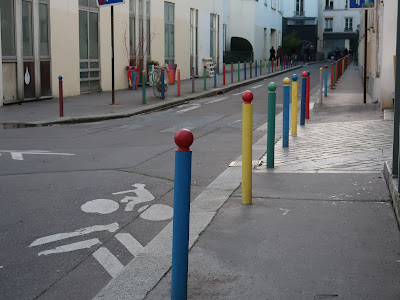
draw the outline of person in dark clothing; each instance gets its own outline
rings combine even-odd
[[[340,48],[336,48],[335,52],[335,56],[336,60],[340,59],[341,53],[339,49]]]
[[[276,52],[273,46],[272,46],[270,50],[270,60],[275,59],[275,54]]]
[[[347,56],[348,54],[348,49],[346,48],[344,48],[343,52],[344,56]]]
[[[282,61],[283,54],[283,50],[282,50],[281,46],[279,46],[277,52],[277,58],[278,58]]]

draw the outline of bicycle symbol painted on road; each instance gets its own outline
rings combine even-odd
[[[173,215],[173,208],[167,205],[161,204],[149,204],[156,198],[145,188],[145,184],[132,184],[135,189],[128,190],[112,193],[113,196],[124,195],[120,202],[109,199],[96,199],[88,201],[81,206],[82,211],[89,214],[111,214],[117,211],[121,206],[125,206],[124,210],[131,213],[140,204],[147,204],[137,209],[140,214],[140,218],[151,221],[163,221],[172,219]],[[107,231],[111,233],[118,231],[120,228],[120,223],[114,222],[114,223],[103,225],[96,225],[80,229],[70,232],[59,233],[39,238],[32,242],[28,247],[35,247],[73,238],[87,236],[97,232]],[[112,277],[115,277],[124,267],[116,257],[105,247],[101,247],[93,253],[93,257],[103,266]],[[63,253],[81,250],[90,248],[98,244],[102,244],[98,238],[91,238],[91,239],[75,242],[39,252],[38,256]],[[134,256],[143,251],[143,247],[131,234],[119,232],[115,236],[128,250]],[[137,196],[132,196],[133,192]]]

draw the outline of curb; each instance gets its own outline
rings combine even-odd
[[[395,214],[399,226],[400,214],[400,207],[399,203],[400,203],[398,187],[398,178],[393,178],[391,169],[387,160],[384,164],[383,175],[389,190],[392,197],[393,205],[392,203]]]

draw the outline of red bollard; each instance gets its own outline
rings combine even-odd
[[[311,72],[307,71],[307,77],[306,94],[306,106],[305,115],[305,119],[309,119],[309,112],[310,96],[310,73]]]
[[[272,69],[272,74],[274,71],[274,60],[273,57],[271,62],[273,63],[271,63]]]
[[[330,88],[333,89],[333,77],[334,67],[332,63],[331,70],[331,81]]]
[[[179,98],[181,93],[181,89],[180,74],[180,69],[178,69],[177,79],[178,83],[177,81],[178,95]]]
[[[226,84],[225,80],[226,72],[226,68],[224,63],[223,65],[223,85],[225,85]]]
[[[63,107],[63,83],[62,81],[63,77],[61,76],[58,77],[59,81],[59,116],[62,117],[64,116]]]

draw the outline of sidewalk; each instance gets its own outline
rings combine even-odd
[[[226,85],[223,85],[223,78],[222,73],[217,75],[217,88],[214,88],[214,78],[207,78],[206,83],[207,90],[204,90],[204,77],[195,78],[195,93],[192,92],[192,80],[190,79],[181,81],[181,96],[177,97],[177,82],[169,86],[166,95],[166,99],[162,100],[154,96],[152,87],[146,85],[146,104],[143,104],[142,91],[142,87],[139,86],[138,90],[119,90],[115,92],[115,105],[112,105],[112,99],[111,92],[102,92],[64,98],[64,117],[59,118],[59,98],[47,100],[29,102],[25,102],[20,105],[16,104],[0,107],[0,129],[3,127],[12,128],[18,126],[15,124],[42,125],[98,121],[108,119],[127,117],[167,107],[176,106],[181,104],[189,100],[213,96],[274,76],[281,73],[290,72],[295,69],[305,67],[302,65],[265,75],[264,68],[261,77],[259,67],[256,78],[254,66],[252,70],[252,78],[250,78],[249,64],[248,63],[246,81],[244,71],[245,70],[241,70],[240,81],[238,81],[238,72],[234,70],[233,80],[230,72],[226,72]]]
[[[282,139],[277,140],[275,148],[275,169],[266,169],[264,155],[256,157],[262,148],[265,154],[266,135],[253,146],[253,159],[261,158],[262,164],[255,168],[253,175],[253,206],[241,206],[241,188],[237,189],[217,211],[211,223],[199,237],[189,253],[188,299],[396,299],[400,299],[400,239],[398,226],[391,204],[388,190],[382,175],[384,161],[390,159],[393,122],[383,119],[383,113],[379,111],[378,104],[369,103],[363,104],[362,84],[358,71],[353,65],[344,73],[335,91],[330,90],[322,105],[316,104],[305,126],[298,129],[298,136],[290,136],[289,149],[282,149]],[[170,299],[170,270],[144,299]],[[192,204],[191,217],[200,211],[211,211],[195,199]],[[234,176],[225,180],[235,181],[240,174],[240,168],[230,167],[226,173]],[[224,178],[218,178],[220,191],[229,189],[223,185]],[[213,193],[209,193],[209,199],[203,199],[204,203],[211,203]]]

